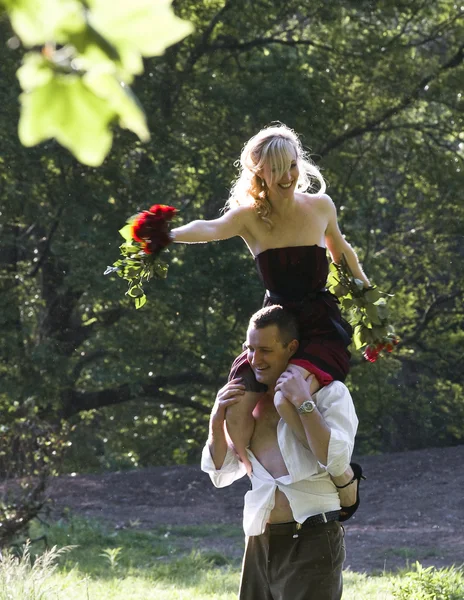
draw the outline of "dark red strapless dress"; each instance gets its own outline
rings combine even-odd
[[[328,273],[327,249],[314,245],[269,249],[257,255],[255,259],[259,276],[266,289],[263,307],[279,303],[295,315],[300,329],[300,347],[290,362],[303,367],[315,375],[322,387],[334,380],[344,381],[349,369],[350,354],[347,348],[351,341],[352,330],[350,325],[342,318],[337,298],[325,289]],[[254,391],[262,391],[267,387],[257,382],[246,357],[245,351],[233,363],[229,378],[240,376],[245,380],[247,389]]]

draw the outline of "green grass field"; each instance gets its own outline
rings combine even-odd
[[[242,537],[241,529],[222,526],[161,528],[151,531],[141,531],[134,528],[116,531],[99,522],[73,518],[47,527],[35,523],[31,531],[32,538],[46,534],[49,547],[70,548],[58,554],[53,550],[44,552],[43,542],[33,543],[30,548],[31,557],[26,553],[23,557],[7,554],[0,566],[0,600],[231,600],[236,598],[240,573],[240,559],[227,553],[208,549],[208,544],[219,537],[229,539],[231,544],[238,544]],[[441,570],[421,569],[420,565],[409,572],[371,576],[345,571],[344,600],[462,600],[464,596],[464,577],[462,571],[455,569]],[[32,567],[34,557],[39,558]]]

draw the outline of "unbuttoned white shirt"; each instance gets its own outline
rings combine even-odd
[[[300,442],[290,427],[281,418],[277,426],[277,437],[280,450],[289,474],[275,478],[264,468],[249,449],[247,450],[252,466],[251,482],[252,488],[245,496],[243,519],[244,532],[248,536],[259,535],[263,533],[275,503],[275,493],[277,488],[284,493],[289,502],[295,521],[302,523],[311,516],[340,509],[339,496],[329,475],[337,476],[344,473],[349,464],[353,450],[358,421],[351,396],[346,386],[337,380],[313,394],[313,398],[330,431],[327,465],[321,465],[311,451]],[[245,467],[232,450],[228,448],[222,468],[216,469],[207,443],[203,449],[201,467],[210,477],[215,487],[225,487],[247,474]]]

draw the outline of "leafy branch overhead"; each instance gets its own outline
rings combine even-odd
[[[112,127],[115,123],[134,132],[144,142],[150,137],[144,112],[130,87],[136,75],[143,73],[143,58],[162,54],[168,46],[182,39],[192,31],[192,25],[173,14],[170,0],[132,0],[124,2],[109,0],[43,0],[36,2],[29,0],[0,0],[0,6],[9,16],[13,29],[24,46],[33,49],[26,54],[17,74],[22,88],[19,136],[24,146],[32,146],[52,137],[74,154],[80,162],[93,166],[100,165],[110,150],[113,138]]]

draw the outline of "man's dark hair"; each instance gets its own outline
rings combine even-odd
[[[272,325],[276,325],[279,331],[282,343],[286,345],[294,339],[299,339],[299,333],[297,323],[295,318],[290,312],[279,305],[273,305],[262,308],[250,317],[249,327],[253,327],[256,329],[262,329]]]

